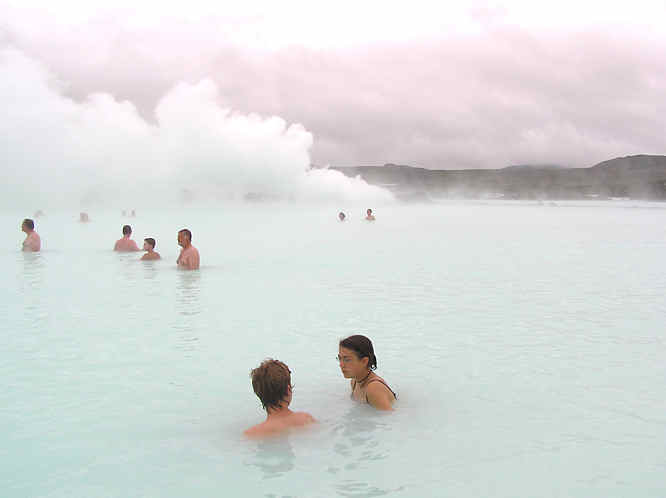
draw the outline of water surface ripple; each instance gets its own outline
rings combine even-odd
[[[0,290],[3,360],[0,364],[0,429],[2,433],[0,483],[3,497],[181,496],[325,496],[662,497],[666,495],[666,326],[666,210],[660,205],[635,206],[631,203],[568,204],[556,208],[525,203],[450,204],[377,208],[374,225],[361,221],[362,211],[349,210],[349,222],[336,222],[337,209],[305,209],[295,206],[229,206],[224,209],[141,212],[132,222],[135,238],[156,237],[163,261],[139,263],[137,254],[115,254],[110,250],[125,220],[116,212],[91,213],[92,223],[76,224],[76,213],[50,213],[36,222],[45,248],[40,254],[20,253],[21,232],[4,237],[0,249],[5,262],[5,284]],[[294,409],[310,411],[320,422],[313,430],[262,442],[244,441],[241,431],[262,419],[261,406],[251,390],[248,372],[267,356],[286,361],[294,374]],[[386,415],[352,403],[335,359],[339,338],[357,332],[374,339],[380,373],[398,392],[397,412]],[[176,230],[188,225],[203,258],[200,272],[176,271]],[[25,213],[0,214],[5,226],[16,227]]]

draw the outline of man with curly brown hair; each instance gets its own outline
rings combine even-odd
[[[253,369],[250,375],[254,392],[258,397],[267,413],[267,417],[265,421],[246,430],[244,434],[249,437],[258,438],[277,434],[293,427],[303,427],[316,421],[309,413],[292,411],[288,408],[292,398],[291,372],[286,364],[278,360],[266,359],[257,368]]]

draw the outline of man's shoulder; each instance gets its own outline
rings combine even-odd
[[[244,431],[243,434],[248,437],[253,438],[259,437],[266,434],[265,426],[265,422],[260,424],[256,425]]]
[[[305,425],[316,422],[313,416],[306,412],[294,412],[292,416],[292,421],[297,425]]]
[[[246,437],[253,438],[261,438],[278,434],[287,428],[283,423],[279,423],[264,421],[244,431],[243,433]]]

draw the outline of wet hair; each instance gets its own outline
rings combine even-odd
[[[28,218],[24,219],[22,225],[25,226],[31,230],[34,230],[34,221],[31,219],[26,219]]]
[[[192,234],[190,230],[185,228],[183,229],[182,229],[177,233],[183,233],[187,235],[189,240],[190,240],[191,243],[192,238]]]
[[[252,386],[255,393],[260,400],[264,409],[274,408],[275,409],[279,408],[281,402],[287,397],[289,388],[291,387],[291,372],[285,363],[270,358],[265,360],[256,368],[251,371],[250,376],[252,380]]]
[[[346,218],[346,216],[344,212],[340,212],[338,216],[342,219]]]
[[[368,208],[367,211],[368,214],[371,214],[372,213],[372,209]]]
[[[154,238],[145,238],[144,241],[151,245],[153,248],[154,249],[156,245],[156,242]]]
[[[375,355],[372,343],[370,339],[362,335],[353,335],[339,341],[339,346],[355,352],[360,360],[368,356],[368,368],[374,371],[377,367],[377,359]]]
[[[123,235],[130,235],[132,232],[131,226],[129,225],[124,225],[122,231]]]

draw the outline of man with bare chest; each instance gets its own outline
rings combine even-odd
[[[24,219],[21,228],[23,232],[27,235],[22,245],[22,251],[29,252],[39,252],[41,248],[41,240],[34,228],[34,221],[30,219]]]
[[[183,229],[178,232],[178,243],[182,248],[181,252],[177,260],[178,268],[186,270],[195,270],[199,269],[200,263],[200,258],[198,250],[191,244],[192,233],[187,229]]]

